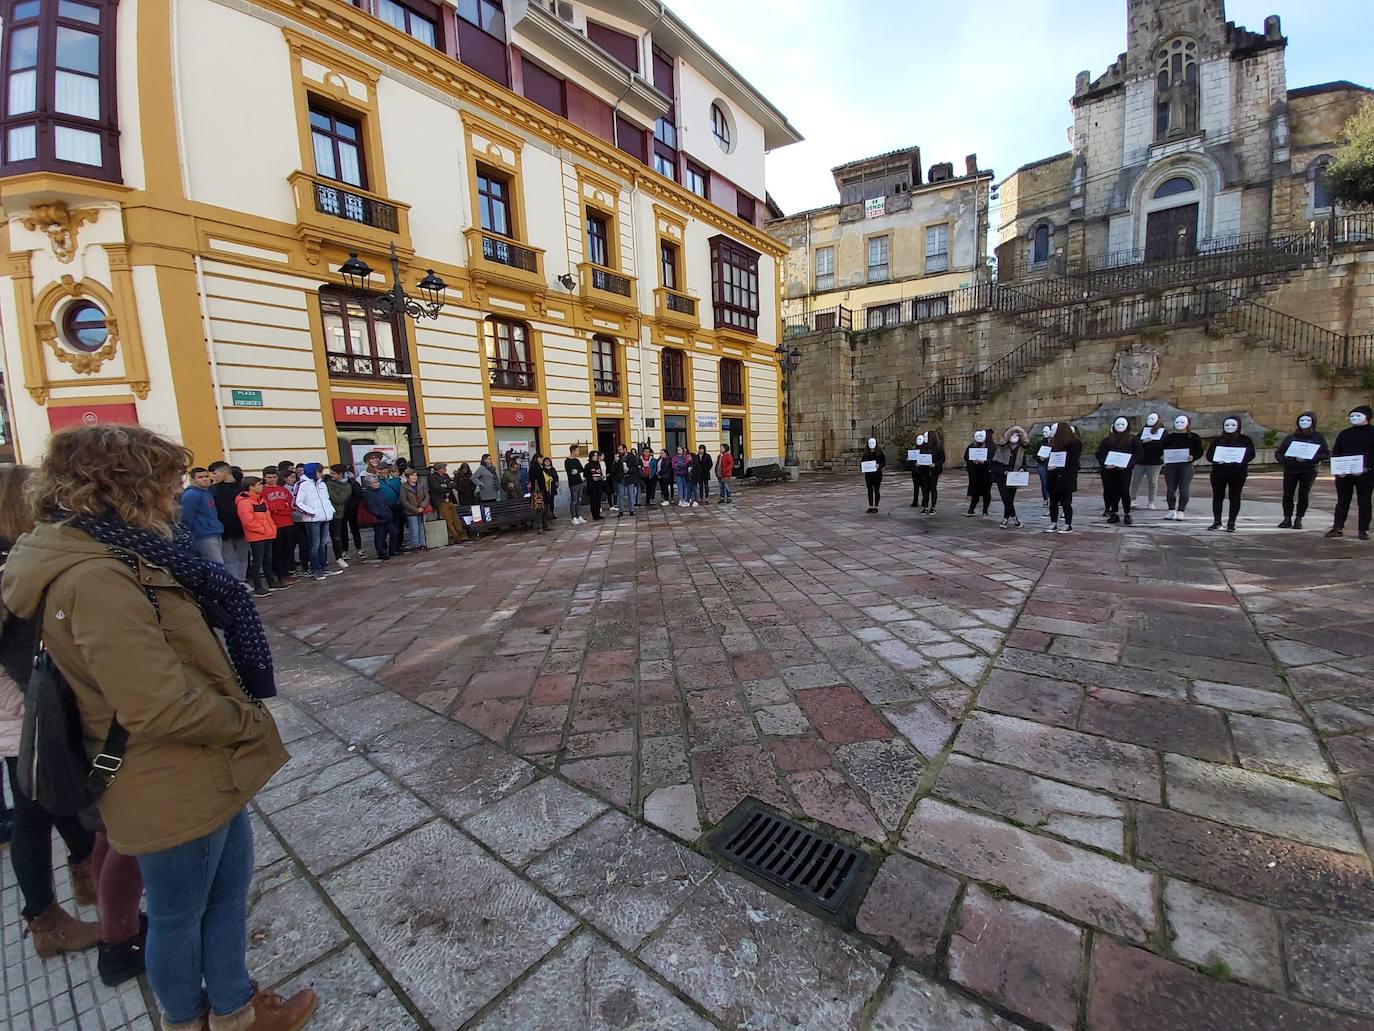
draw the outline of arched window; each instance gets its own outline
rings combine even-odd
[[[1312,184],[1312,207],[1314,213],[1332,210],[1334,202],[1332,192],[1327,175],[1327,170],[1332,161],[1331,157],[1322,157],[1313,163],[1309,172]]]
[[[1051,229],[1049,225],[1042,223],[1035,228],[1032,235],[1032,263],[1037,265],[1046,263],[1049,259],[1051,239]]]
[[[674,348],[664,348],[661,353],[661,375],[663,400],[668,401],[682,402],[687,400],[684,356],[682,351]]]
[[[1156,54],[1156,139],[1193,131],[1198,128],[1199,92],[1198,48],[1196,42],[1184,37],[1176,37],[1160,47]]]
[[[1156,189],[1153,194],[1153,199],[1160,199],[1191,192],[1196,189],[1194,181],[1182,176],[1175,176],[1167,180]]]
[[[727,115],[719,103],[713,103],[710,111],[712,134],[720,148],[728,153],[732,147],[732,139],[730,123]]]

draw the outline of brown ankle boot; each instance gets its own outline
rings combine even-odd
[[[209,1027],[214,1031],[298,1031],[306,1025],[317,1008],[317,995],[311,989],[303,989],[288,999],[270,990],[259,990],[248,1005],[236,1013],[222,1016],[211,1013],[209,1017]]]
[[[61,953],[83,951],[95,947],[101,941],[101,930],[98,922],[83,922],[66,912],[61,906],[54,902],[39,916],[28,922],[27,929],[32,938],[36,953],[42,959],[50,959]]]
[[[88,858],[80,863],[69,863],[68,868],[74,900],[78,906],[88,907],[97,905],[97,897],[91,871],[91,860]]]

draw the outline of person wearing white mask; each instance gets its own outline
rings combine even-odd
[[[908,456],[908,468],[912,479],[913,497],[910,507],[918,507],[921,503],[921,498],[928,490],[929,466],[923,465],[917,460]],[[912,451],[919,453],[921,448],[927,443],[927,436],[924,432],[916,435]]]
[[[1306,411],[1297,417],[1295,430],[1283,439],[1275,451],[1275,459],[1283,467],[1283,519],[1277,528],[1302,529],[1302,519],[1308,509],[1310,490],[1317,476],[1320,464],[1329,458],[1330,452],[1325,437],[1317,430],[1314,412]]]
[[[1049,503],[1048,473],[1047,464],[1048,458],[1052,450],[1051,441],[1053,430],[1053,425],[1047,424],[1041,430],[1042,441],[1035,452],[1035,468],[1040,484],[1042,499],[1042,507],[1048,507]]]
[[[1016,491],[1020,488],[1008,485],[1007,480],[1008,473],[1028,473],[1028,454],[1025,431],[1019,426],[1011,426],[1004,434],[992,457],[992,477],[997,486],[1004,513],[1000,526],[1004,528],[1013,527],[1020,528],[1022,524],[1017,515],[1015,504]]]
[[[1147,487],[1147,509],[1154,509],[1160,472],[1163,466],[1163,449],[1162,440],[1166,431],[1157,413],[1149,413],[1139,435],[1140,456],[1132,472],[1130,487],[1130,499],[1132,504],[1136,503],[1142,479]]]
[[[946,454],[942,444],[942,440],[938,430],[932,430],[922,436],[922,440],[918,441],[918,450],[931,456],[931,464],[924,467],[926,474],[922,481],[921,502],[921,514],[935,514],[938,498],[938,484],[946,459]]]
[[[1073,496],[1077,489],[1077,478],[1080,467],[1082,443],[1073,427],[1067,422],[1053,423],[1051,441],[1052,452],[1049,462],[1056,462],[1055,454],[1063,454],[1062,465],[1050,466],[1049,473],[1050,506],[1049,510],[1051,525],[1044,531],[1048,533],[1073,533]],[[1065,523],[1064,527],[1060,528],[1059,521],[1062,512]]]
[[[1190,487],[1194,471],[1194,464],[1205,452],[1200,436],[1191,431],[1191,421],[1186,415],[1179,415],[1174,419],[1173,430],[1165,434],[1163,440],[1164,473],[1168,510],[1164,517],[1167,520],[1184,519],[1190,496]]]
[[[1213,521],[1208,530],[1221,529],[1223,502],[1229,502],[1225,531],[1235,532],[1238,515],[1241,507],[1243,488],[1248,476],[1248,466],[1256,454],[1253,440],[1242,432],[1239,418],[1234,416],[1223,419],[1222,433],[1211,442],[1206,456],[1211,464],[1210,477],[1212,492]]]
[[[964,459],[968,480],[967,494],[969,501],[969,506],[966,516],[973,516],[980,502],[982,506],[982,515],[987,516],[991,502],[992,476],[990,460],[992,450],[989,441],[990,433],[984,429],[974,431],[972,442],[965,448]]]
[[[879,512],[883,471],[886,463],[885,456],[875,437],[869,437],[864,451],[861,456],[861,463],[874,463],[873,471],[865,471],[864,476],[868,499],[867,513],[871,514]]]
[[[1124,509],[1124,525],[1132,525],[1129,483],[1140,453],[1140,443],[1136,436],[1129,431],[1129,421],[1124,417],[1119,417],[1113,422],[1112,431],[1100,443],[1095,456],[1098,462],[1103,486],[1104,501],[1108,522],[1114,524],[1123,521],[1117,509]],[[1111,464],[1114,456],[1127,455],[1125,466]]]
[[[1324,536],[1341,537],[1352,499],[1357,498],[1359,539],[1368,541],[1371,519],[1371,496],[1374,492],[1374,424],[1374,413],[1368,405],[1361,405],[1351,410],[1348,417],[1350,425],[1338,434],[1332,448],[1332,457],[1346,457],[1361,456],[1363,471],[1358,474],[1336,476],[1337,499],[1332,529]]]

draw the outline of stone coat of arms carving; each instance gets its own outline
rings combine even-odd
[[[1137,343],[1116,353],[1113,368],[1113,377],[1118,387],[1124,395],[1131,396],[1140,394],[1153,383],[1159,373],[1159,355],[1156,350],[1143,344]]]

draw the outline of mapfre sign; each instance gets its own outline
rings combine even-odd
[[[409,423],[412,413],[407,402],[388,399],[336,398],[332,401],[335,420],[339,423]]]

